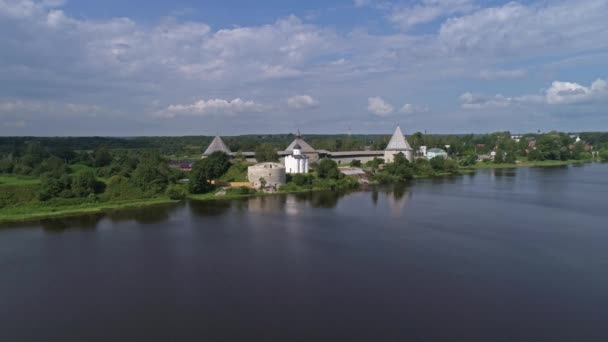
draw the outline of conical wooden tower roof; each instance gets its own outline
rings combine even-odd
[[[203,155],[204,156],[208,156],[212,154],[214,152],[220,151],[228,154],[232,153],[228,147],[219,136],[215,136],[215,137],[206,150]]]
[[[412,148],[405,138],[399,126],[398,125],[386,148],[386,150],[393,151],[402,151],[413,150]]]
[[[299,130],[298,131],[296,137],[292,143],[286,148],[285,152],[289,152],[292,153],[295,146],[299,145],[302,153],[315,153],[316,151],[313,147],[303,140],[302,136]]]

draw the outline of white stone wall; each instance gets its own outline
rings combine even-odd
[[[260,179],[263,178],[266,182],[266,187],[275,187],[277,188],[285,184],[286,180],[286,170],[284,166],[280,164],[276,163],[263,163],[248,167],[248,178],[249,182],[253,183],[255,188],[260,188],[261,184]]]
[[[413,151],[410,150],[406,151],[390,151],[386,150],[384,155],[384,159],[385,163],[390,163],[394,162],[394,155],[400,153],[404,154],[405,158],[412,163],[413,159]]]

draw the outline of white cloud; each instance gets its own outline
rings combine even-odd
[[[293,109],[299,110],[303,109],[307,109],[316,107],[320,104],[317,100],[312,97],[308,95],[298,95],[296,96],[290,97],[287,101],[288,106]]]
[[[358,98],[366,99],[369,94],[390,94],[396,98],[395,88],[417,97],[437,101],[432,114],[441,125],[451,120],[435,109],[444,107],[443,113],[459,111],[452,92],[484,88],[480,81],[525,78],[527,70],[534,70],[535,76],[556,79],[557,75],[572,74],[582,67],[603,71],[607,64],[602,52],[608,51],[608,40],[604,38],[608,28],[608,0],[553,1],[536,0],[484,8],[486,3],[473,0],[358,1],[353,4],[375,9],[369,12],[369,19],[351,26],[329,24],[338,11],[318,9],[325,19],[314,23],[290,16],[260,24],[239,26],[219,22],[215,28],[202,21],[167,17],[143,21],[133,18],[97,16],[93,13],[76,13],[61,0],[0,0],[0,77],[3,81],[0,91],[0,99],[22,99],[3,102],[4,108],[21,108],[11,113],[31,113],[33,120],[26,116],[28,132],[71,134],[75,125],[101,126],[95,133],[150,129],[146,134],[162,133],[181,134],[195,125],[196,113],[191,120],[159,121],[154,115],[161,109],[168,114],[168,104],[178,104],[173,110],[188,112],[187,105],[204,94],[205,99],[251,98],[284,108],[289,97],[309,88],[333,101],[323,101],[323,108],[298,119],[316,129],[337,130],[343,126],[346,114],[370,126],[382,121],[362,113]],[[602,96],[591,84],[581,88],[561,85],[550,91],[550,101],[545,92],[517,97],[476,95],[462,102],[463,107],[501,108],[514,104],[591,103]],[[258,120],[241,117],[239,127],[217,115],[205,119],[224,130],[237,133],[261,129],[265,125]],[[423,111],[424,107],[391,105],[381,99],[373,101],[370,112],[380,116]],[[383,16],[403,28],[401,32],[379,29],[378,22]],[[103,104],[104,108],[69,110],[69,103]],[[536,89],[542,86],[535,77],[520,82],[523,88]],[[291,120],[294,112],[278,113],[271,111],[265,115]],[[452,129],[470,129],[465,121],[457,121]],[[101,120],[112,112],[117,119],[125,112],[124,120]],[[70,121],[58,123],[58,114],[69,115]],[[83,111],[99,120],[80,120]],[[603,108],[598,106],[587,111],[601,114]],[[286,128],[278,123],[272,130],[280,131]],[[537,107],[539,116],[550,109]],[[558,63],[570,59],[569,65]]]
[[[369,97],[368,100],[368,111],[373,114],[381,117],[386,116],[393,113],[394,109],[393,106],[388,103],[380,97]]]
[[[588,49],[596,49],[608,47],[608,40],[601,41],[595,38],[605,34],[608,23],[605,19],[608,9],[608,1],[581,0],[576,2],[564,1],[526,5],[515,2],[511,2],[503,6],[483,9],[462,17],[452,18],[443,23],[440,28],[439,37],[441,44],[452,53],[474,53],[478,56],[482,54],[488,54],[503,57],[525,54],[526,56],[551,53],[550,51],[560,51]]]
[[[525,78],[527,75],[527,71],[524,69],[514,69],[510,70],[482,70],[479,75],[480,78],[484,80],[508,80]]]
[[[563,104],[586,103],[598,100],[608,99],[608,87],[606,81],[601,79],[598,79],[592,83],[590,87],[583,86],[577,83],[554,81],[551,86],[546,92],[546,100],[548,104]]]
[[[467,92],[460,97],[462,107],[468,109],[479,109],[486,108],[507,107],[515,104],[540,105],[538,104],[554,105],[582,104],[608,100],[608,85],[606,81],[602,79],[597,79],[588,87],[572,82],[553,81],[550,88],[546,89],[542,95],[534,94],[515,97],[506,97],[499,94],[491,97]]]
[[[400,109],[400,112],[407,114],[424,113],[429,112],[429,108],[425,106],[420,106],[407,103]]]
[[[499,94],[491,97],[486,96],[478,94],[467,92],[460,96],[460,100],[463,108],[468,109],[482,109],[486,108],[507,107],[512,103],[513,99]]]
[[[232,100],[216,99],[200,100],[192,104],[175,104],[169,106],[158,114],[163,117],[172,118],[178,116],[199,116],[218,115],[223,114],[228,115],[232,115],[244,113],[250,113],[261,112],[269,108],[253,101],[245,101],[239,98]]]
[[[448,1],[442,0],[423,0],[414,5],[404,6],[395,6],[389,16],[389,20],[403,29],[408,29],[418,25],[430,22],[445,16],[460,13],[466,13],[472,11],[475,7],[472,0],[452,0]]]

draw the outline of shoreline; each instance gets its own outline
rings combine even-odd
[[[8,215],[0,214],[0,224],[5,225],[12,223],[20,223],[45,219],[50,219],[76,216],[109,212],[116,210],[141,208],[162,205],[175,204],[187,201],[204,201],[225,200],[286,194],[303,193],[321,191],[331,189],[317,188],[290,191],[281,191],[274,193],[265,193],[261,192],[250,194],[230,194],[218,196],[214,193],[192,195],[188,195],[185,200],[172,200],[166,197],[158,197],[146,199],[129,200],[104,203],[89,203],[81,205],[52,208],[45,210],[27,213],[27,209],[34,209],[37,207],[28,207],[8,208],[16,212]],[[547,167],[589,164],[594,162],[587,160],[572,160],[570,161],[557,161],[523,162],[515,164],[507,164],[479,163],[472,167],[462,167],[460,170],[461,174],[438,174],[433,176],[415,177],[413,181],[417,179],[425,179],[437,177],[450,177],[473,173],[478,170],[487,169],[508,169],[528,167]],[[24,209],[22,213],[20,209]]]

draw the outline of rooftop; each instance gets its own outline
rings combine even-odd
[[[212,141],[208,147],[203,154],[204,156],[208,156],[215,152],[220,151],[228,154],[232,154],[229,148],[228,147],[219,136],[216,136]]]
[[[386,150],[392,151],[396,151],[413,150],[412,148],[405,138],[399,126],[398,125],[386,148]]]

